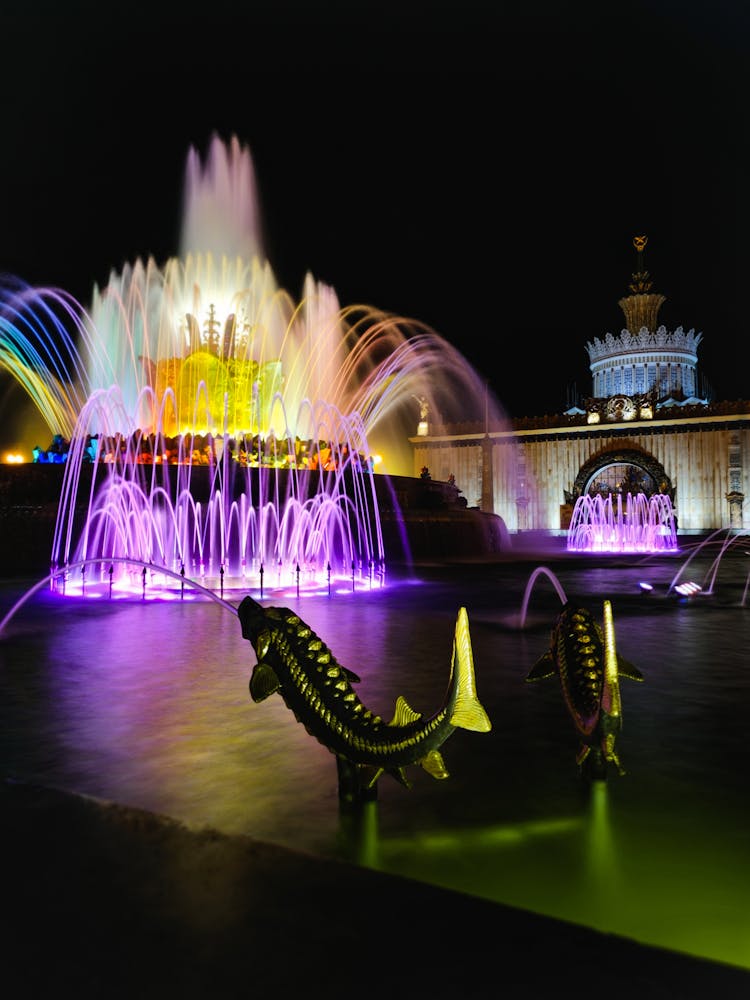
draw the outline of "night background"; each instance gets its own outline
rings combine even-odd
[[[267,257],[280,285],[298,299],[306,271],[336,289],[341,305],[366,304],[426,323],[457,346],[488,380],[511,416],[540,415],[565,410],[572,386],[584,397],[592,390],[585,342],[623,329],[620,306],[637,263],[632,236],[648,235],[645,263],[656,291],[666,296],[659,321],[703,333],[698,366],[719,399],[747,399],[746,289],[750,263],[750,146],[746,121],[750,12],[729,0],[690,6],[668,0],[621,3],[379,3],[230,3],[220,0],[197,8],[165,3],[107,8],[90,2],[1,13],[3,95],[0,170],[0,269],[35,285],[60,286],[88,306],[94,284],[106,285],[111,270],[150,255],[161,265],[178,251],[185,159],[191,145],[204,157],[212,133],[250,146],[258,185]],[[0,446],[7,440],[24,396],[0,377]]]

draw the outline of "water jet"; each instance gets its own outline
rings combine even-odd
[[[605,496],[598,494],[583,494],[576,499],[567,538],[568,552],[637,553],[674,552],[678,550],[674,512],[669,495],[657,493],[649,496],[643,493],[609,494]]]

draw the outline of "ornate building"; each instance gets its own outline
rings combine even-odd
[[[501,516],[510,532],[532,531],[555,533],[566,532],[576,498],[586,493],[668,493],[676,510],[680,533],[704,533],[723,528],[750,529],[750,514],[744,501],[750,487],[750,401],[716,402],[698,380],[698,349],[703,334],[678,328],[671,332],[658,324],[658,314],[665,297],[652,292],[650,276],[642,265],[646,236],[633,239],[639,262],[627,296],[619,301],[627,324],[618,337],[608,333],[587,343],[593,387],[591,397],[556,417],[512,419],[508,428],[431,426],[412,439],[415,476],[425,466],[438,481],[453,477],[469,503]]]
[[[650,276],[643,266],[643,254],[647,240],[643,235],[633,240],[638,254],[638,266],[630,285],[631,294],[618,302],[625,316],[625,326],[619,337],[607,332],[603,342],[598,337],[586,345],[593,381],[593,398],[606,402],[608,412],[622,410],[622,415],[632,419],[637,405],[646,396],[645,405],[655,402],[658,410],[679,403],[708,403],[708,398],[696,398],[698,349],[703,335],[692,330],[686,333],[679,327],[671,333],[657,323],[659,310],[665,299],[663,295],[652,293]]]

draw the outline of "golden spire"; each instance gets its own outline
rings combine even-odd
[[[632,280],[629,286],[631,295],[620,300],[619,304],[625,315],[626,327],[632,334],[636,334],[644,327],[653,333],[657,328],[659,310],[666,298],[662,295],[651,293],[652,284],[649,272],[645,269],[643,257],[648,240],[647,235],[638,235],[633,238],[632,242],[637,254],[637,269],[631,276]]]
[[[652,286],[649,273],[643,266],[643,259],[645,248],[649,238],[645,235],[633,237],[633,245],[637,252],[637,268],[636,272],[632,274],[632,282],[629,286],[630,290],[635,294],[641,294],[648,293]]]

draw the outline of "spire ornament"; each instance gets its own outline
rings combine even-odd
[[[631,276],[632,280],[629,286],[631,294],[618,302],[625,316],[626,328],[633,334],[637,334],[643,327],[652,332],[657,329],[659,310],[666,297],[651,292],[652,284],[649,272],[645,269],[643,257],[648,238],[645,234],[633,237],[633,245],[637,253],[637,269]]]
[[[633,281],[629,286],[630,291],[634,294],[645,294],[651,291],[652,284],[649,273],[643,265],[644,253],[649,238],[645,235],[633,237],[633,245],[637,252],[637,271],[631,275]]]

